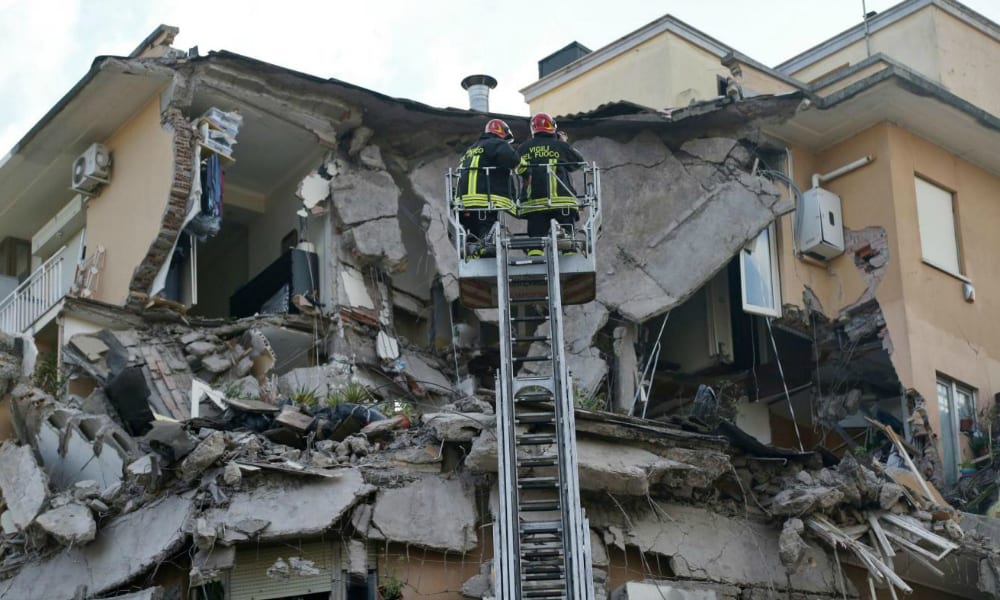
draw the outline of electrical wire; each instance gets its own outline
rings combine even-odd
[[[771,324],[772,318],[767,316],[766,323],[770,339],[775,355],[775,360],[777,364],[780,376],[789,408],[797,439],[800,447],[800,451],[805,452],[796,418],[793,405],[788,388],[783,368],[777,348],[776,343]]]

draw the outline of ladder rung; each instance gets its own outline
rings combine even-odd
[[[534,342],[538,341],[543,342],[547,342],[551,340],[550,336],[526,336],[514,338],[512,339],[512,343],[527,342]]]
[[[511,317],[510,320],[512,322],[543,322],[549,320],[549,317],[546,315],[528,315],[530,316],[515,317]]]
[[[536,499],[532,500],[521,500],[518,504],[519,511],[538,511],[542,512],[557,511],[560,509],[560,503],[558,499]]]
[[[557,477],[524,477],[518,479],[518,487],[528,489],[549,488],[555,488],[559,485]]]
[[[539,445],[554,444],[556,440],[555,434],[524,434],[516,437],[516,441],[517,445]]]
[[[540,455],[542,456],[523,457],[517,459],[517,467],[521,468],[530,467],[536,467],[555,466],[559,458],[555,455]]]
[[[518,266],[540,264],[544,264],[546,261],[546,257],[542,256],[535,256],[531,257],[527,257],[510,260],[509,265],[511,266]]]
[[[514,415],[516,423],[533,424],[545,424],[554,422],[555,416],[553,412],[536,412],[534,413],[522,413]]]
[[[551,355],[535,355],[537,356],[514,357],[512,360],[515,362],[540,362],[553,360]]]
[[[562,521],[524,521],[520,523],[520,530],[522,534],[533,533],[558,533],[562,531]]]
[[[511,298],[510,301],[512,303],[537,303],[546,302],[550,299],[547,295],[545,296],[528,296],[516,298]]]

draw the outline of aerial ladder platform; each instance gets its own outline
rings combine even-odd
[[[593,600],[594,593],[589,525],[580,501],[572,383],[567,370],[563,337],[563,305],[587,303],[595,298],[595,244],[601,225],[600,173],[596,165],[583,164],[583,193],[577,196],[583,226],[560,225],[553,219],[548,236],[537,238],[511,232],[502,213],[486,240],[471,240],[457,218],[463,209],[455,192],[461,170],[450,170],[446,181],[452,205],[450,228],[459,258],[458,270],[462,303],[472,308],[498,308],[500,337],[500,368],[496,375],[496,404],[498,451],[498,507],[494,525],[494,592],[497,599]],[[529,249],[542,249],[543,256],[527,256]],[[481,258],[483,248],[494,256]]]

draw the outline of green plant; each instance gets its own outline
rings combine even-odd
[[[303,405],[309,407],[313,407],[317,405],[319,400],[315,388],[310,388],[304,385],[301,385],[292,392],[289,397],[294,403]]]
[[[606,410],[607,401],[605,392],[603,390],[591,395],[586,394],[582,388],[574,384],[573,395],[575,407],[593,411],[601,411]]]
[[[365,404],[369,403],[373,400],[373,396],[365,386],[355,382],[351,382],[335,392],[330,392],[324,399],[325,405],[331,407],[344,403],[357,404]]]
[[[65,379],[59,367],[57,353],[55,352],[43,352],[38,355],[33,375],[33,385],[38,388],[53,396],[57,396],[65,382]]]
[[[978,456],[984,453],[984,451],[988,449],[990,442],[989,437],[986,432],[976,430],[969,433],[969,442],[970,448],[975,455]]]
[[[242,384],[238,381],[229,381],[224,384],[222,391],[223,395],[227,398],[242,400],[250,400],[254,399],[251,393],[243,389]]]
[[[853,453],[856,458],[860,460],[864,460],[869,457],[870,451],[866,446],[862,445],[858,445],[853,449]]]
[[[959,464],[961,470],[965,471],[966,470],[975,470],[976,468],[973,462],[969,460],[966,460]]]
[[[402,598],[402,593],[405,583],[395,575],[391,573],[379,578],[381,581],[378,586],[378,590],[383,600],[397,600]]]

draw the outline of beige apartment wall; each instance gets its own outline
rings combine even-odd
[[[1000,388],[1000,320],[994,318],[1000,311],[1000,240],[995,225],[1000,222],[1000,205],[997,201],[1000,178],[957,157],[904,129],[888,126],[899,251],[896,262],[900,264],[903,289],[907,301],[906,316],[910,341],[913,373],[910,384],[928,399],[932,423],[937,424],[936,375],[941,373],[976,388],[980,407],[987,406]],[[976,287],[976,302],[967,304],[963,296],[963,281],[922,262],[914,179],[916,175],[953,192],[956,211],[956,226],[962,271]]]
[[[866,154],[875,156],[875,163],[822,185],[842,197],[845,228],[856,230],[875,225],[885,227],[890,255],[888,266],[875,294],[884,312],[893,346],[892,362],[903,385],[917,390],[927,399],[932,427],[939,431],[939,417],[936,401],[936,377],[939,372],[977,389],[980,406],[986,406],[1000,389],[1000,322],[993,317],[1000,309],[1000,239],[995,232],[995,224],[1000,222],[1000,204],[996,200],[999,178],[894,125],[883,123],[831,148],[815,154],[799,149],[793,149],[793,171],[797,185],[806,190],[813,172],[827,172]],[[829,317],[860,299],[866,288],[850,251],[824,264],[793,257],[792,214],[781,218],[779,265],[782,276],[783,302],[802,306],[803,287],[808,286],[815,292]],[[914,179],[916,174],[955,193],[957,232],[963,272],[976,286],[976,303],[964,302],[961,280],[922,262]]]
[[[1000,41],[974,28],[943,11],[935,8],[934,19],[937,35],[941,77],[941,83],[950,91],[994,115],[1000,116],[1000,97],[998,83],[1000,79]]]
[[[718,57],[669,32],[665,32],[530,101],[531,113],[542,111],[562,115],[591,110],[605,103],[625,100],[656,108],[686,106],[693,100],[703,100],[717,96],[716,74],[725,76],[730,73],[721,65]]]
[[[158,96],[152,100],[104,143],[111,149],[113,163],[112,182],[97,196],[87,203],[87,234],[88,256],[100,245],[106,249],[105,262],[94,298],[112,304],[124,304],[133,272],[148,251],[151,242],[159,232],[164,211],[168,201],[173,172],[172,134],[161,126]]]
[[[745,95],[753,95],[780,94],[795,91],[795,88],[765,72],[749,66],[745,63],[740,64],[743,75],[743,86]]]
[[[873,33],[871,37],[871,54],[883,53],[935,82],[941,82],[941,68],[938,60],[935,9],[928,7],[910,15],[890,26]],[[793,77],[807,83],[822,77],[835,69],[848,64],[855,64],[868,57],[866,42],[862,39],[798,71],[790,73]]]
[[[874,291],[886,318],[894,349],[892,356],[894,366],[904,385],[913,385],[904,297],[893,203],[894,191],[891,163],[888,125],[880,124],[826,150],[815,154],[801,149],[792,149],[792,169],[797,186],[804,191],[810,187],[812,174],[829,172],[866,155],[871,155],[876,159],[869,165],[833,180],[823,183],[822,187],[839,195],[842,199],[843,221],[846,228],[857,231],[873,226],[885,227],[889,249],[889,262],[883,278]],[[825,263],[795,257],[792,225],[794,217],[793,213],[781,218],[779,242],[779,267],[781,274],[783,302],[803,306],[803,290],[807,285],[816,294],[828,317],[835,317],[843,309],[865,298],[867,287],[850,251]]]

